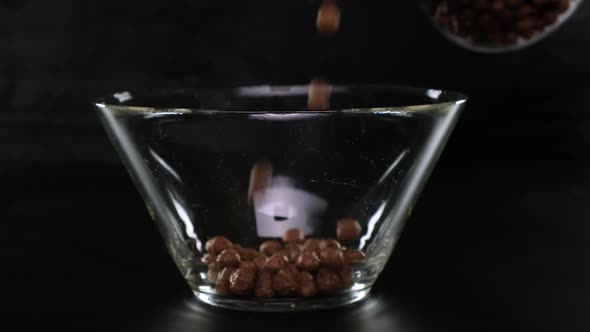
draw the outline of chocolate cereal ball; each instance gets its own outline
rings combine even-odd
[[[217,257],[216,262],[219,266],[224,267],[238,267],[240,263],[241,260],[239,255],[234,249],[230,248],[223,250]]]
[[[342,288],[342,282],[338,273],[330,269],[324,268],[320,268],[317,273],[316,278],[316,282],[318,291],[324,294],[330,294],[336,292]]]
[[[260,247],[260,252],[264,254],[265,256],[269,257],[273,255],[274,253],[283,249],[283,245],[278,241],[274,240],[263,242]]]
[[[215,285],[219,274],[223,268],[218,265],[214,262],[208,265],[207,279],[210,285]]]
[[[239,267],[241,269],[248,270],[250,271],[257,272],[258,268],[256,264],[254,262],[250,261],[241,261]]]
[[[295,277],[289,268],[283,268],[274,275],[272,279],[272,289],[276,295],[285,297],[293,295],[297,293],[298,287],[298,283]]]
[[[208,240],[205,245],[206,252],[215,256],[218,255],[224,250],[232,246],[232,243],[226,238],[221,236],[217,236]]]
[[[353,283],[352,278],[352,272],[350,268],[348,267],[344,267],[338,271],[338,274],[342,282],[342,287],[347,288],[348,288],[352,287]]]
[[[267,260],[268,260],[266,256],[262,255],[261,255],[257,257],[253,260],[253,262],[257,267],[259,270],[264,268],[265,264],[266,266]]]
[[[292,228],[288,230],[287,230],[283,236],[283,242],[288,243],[302,243],[304,239],[304,236],[303,231],[297,228]]]
[[[362,251],[356,250],[344,250],[343,253],[344,259],[346,264],[350,264],[357,263],[363,260],[365,256],[365,255]]]
[[[334,268],[336,269],[341,268],[344,264],[344,258],[341,250],[336,248],[327,248],[321,252],[320,260],[321,262],[321,266],[324,267]]]
[[[313,277],[310,273],[306,272],[300,272],[297,277],[299,285],[298,286],[298,295],[302,297],[311,297],[317,294],[317,289],[315,281]]]
[[[230,277],[230,281],[229,286],[231,293],[238,296],[245,296],[250,294],[254,291],[256,284],[256,279],[257,273],[256,268],[254,264],[250,262],[244,262],[249,263],[253,266],[244,265],[246,266],[240,266],[237,270],[233,271]]]
[[[216,261],[216,256],[211,254],[206,254],[201,258],[201,262],[207,265],[208,265]]]
[[[341,15],[339,7],[335,4],[330,2],[324,2],[319,9],[316,20],[316,25],[318,32],[325,35],[332,34],[336,33],[339,29],[340,25],[340,21]]]
[[[277,272],[287,266],[288,262],[288,260],[286,256],[281,252],[276,252],[278,253],[273,254],[267,261],[263,268],[271,272]]]
[[[304,242],[302,250],[305,251],[309,251],[314,252],[318,255],[319,255],[321,251],[320,244],[320,240],[316,239],[308,239]]]
[[[224,295],[229,295],[230,293],[230,279],[232,274],[236,269],[232,267],[225,267],[219,273],[216,279],[215,286],[216,291],[221,294]]]
[[[251,261],[257,257],[261,255],[260,254],[259,252],[253,249],[249,248],[245,248],[238,245],[234,245],[233,248],[240,256],[241,260],[246,261]]]
[[[311,81],[308,86],[308,109],[316,111],[325,110],[330,108],[331,87],[326,80],[316,78]]]
[[[362,229],[359,223],[356,219],[350,218],[346,218],[338,221],[337,224],[337,237],[338,241],[343,242],[349,243],[358,240],[361,234]]]
[[[288,258],[290,262],[296,262],[297,259],[302,250],[302,246],[300,244],[294,243],[287,243],[285,246],[284,251]]]
[[[327,248],[336,248],[340,249],[341,247],[340,243],[336,240],[332,239],[323,239],[325,240],[321,240],[319,244],[322,251],[326,249]]]
[[[260,271],[259,269],[257,278],[255,292],[255,296],[259,298],[270,298],[274,297],[274,292],[272,286],[272,273],[268,271]]]
[[[298,268],[303,271],[308,271],[312,272],[316,271],[319,267],[320,264],[320,260],[316,253],[311,251],[303,251],[299,256],[296,263]]]
[[[262,191],[266,189],[270,182],[272,177],[273,172],[273,168],[271,163],[267,160],[259,160],[253,165],[250,176],[250,180],[247,198],[250,203],[253,199],[254,193]]]

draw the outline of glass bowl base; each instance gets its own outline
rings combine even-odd
[[[343,306],[361,301],[367,298],[370,292],[370,287],[359,290],[355,290],[341,294],[324,298],[304,299],[273,299],[269,300],[253,299],[241,299],[222,296],[214,294],[197,291],[193,291],[196,298],[200,301],[213,306],[242,311],[267,312],[286,312],[323,310]]]

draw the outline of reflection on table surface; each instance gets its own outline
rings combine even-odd
[[[155,318],[153,324],[146,329],[150,331],[174,331],[178,332],[191,331],[230,331],[242,326],[247,330],[254,328],[258,331],[311,331],[315,330],[336,331],[429,331],[433,329],[426,329],[415,315],[410,315],[390,301],[379,295],[373,295],[363,302],[338,309],[314,312],[292,313],[247,313],[215,308],[198,302],[192,299],[183,298],[166,310],[161,311],[159,317]]]

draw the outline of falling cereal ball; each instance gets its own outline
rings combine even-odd
[[[350,218],[346,218],[338,221],[337,224],[337,237],[339,241],[344,242],[348,242],[348,243],[356,241],[360,237],[362,228],[356,219]]]
[[[336,33],[339,29],[340,25],[341,14],[340,9],[337,5],[329,1],[325,1],[320,7],[317,15],[316,24],[317,29],[319,33],[326,35],[332,34]]]
[[[258,160],[254,165],[251,170],[249,188],[247,197],[249,202],[251,202],[253,198],[254,193],[265,190],[271,181],[273,170],[272,164],[267,160]]]
[[[322,79],[314,78],[310,83],[308,87],[308,110],[325,110],[330,108],[331,87],[328,82]]]

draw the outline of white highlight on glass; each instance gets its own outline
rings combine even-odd
[[[368,223],[367,227],[367,231],[365,235],[360,239],[360,248],[363,249],[365,245],[366,241],[370,239],[375,228],[376,224],[380,219],[385,209],[386,203],[387,202],[383,201],[376,212],[372,215]]]
[[[178,216],[185,226],[185,230],[188,237],[195,239],[197,238],[195,233],[194,231],[194,227],[186,210],[175,198],[171,197],[171,199],[173,203]],[[197,241],[197,246],[200,251],[199,245],[200,247],[200,241]]]
[[[426,95],[431,98],[434,99],[438,99],[442,93],[442,91],[440,90],[430,89],[426,91]]]
[[[389,167],[384,173],[378,181],[378,183],[382,183],[397,166],[409,151],[408,149],[407,149],[403,151]]]
[[[122,92],[120,93],[115,93],[114,96],[118,101],[122,103],[131,99],[132,99],[132,95],[128,92]]]
[[[152,149],[150,147],[149,152],[154,159],[171,175],[178,181],[181,182],[180,176],[178,174],[172,167]]]

